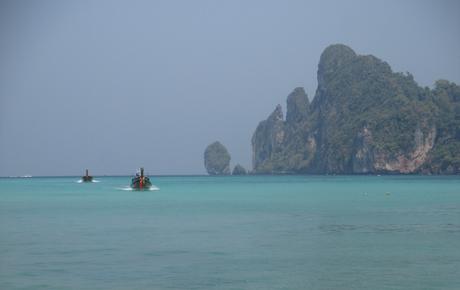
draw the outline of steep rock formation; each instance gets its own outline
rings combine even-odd
[[[299,87],[294,89],[292,93],[288,95],[287,100],[287,106],[286,123],[293,124],[300,123],[307,120],[308,113],[309,107],[309,101],[307,95],[302,87]]]
[[[358,55],[349,47],[340,44],[327,47],[321,55],[318,67],[318,88],[311,104],[302,88],[297,88],[288,96],[286,121],[282,121],[282,113],[277,113],[276,122],[273,122],[273,114],[267,120],[260,123],[253,136],[253,165],[255,173],[412,173],[416,172],[435,173],[458,173],[460,162],[460,90],[457,85],[444,81],[437,82],[434,90],[419,87],[410,74],[394,73],[388,64],[371,55]],[[274,136],[283,136],[275,141]],[[281,112],[279,105],[275,112]]]
[[[273,168],[273,163],[276,163],[277,157],[281,151],[284,140],[285,134],[283,117],[283,113],[280,105],[278,105],[267,120],[260,122],[252,138],[253,154],[253,161],[254,167],[258,169],[259,172],[270,173],[277,170]]]
[[[204,161],[205,167],[209,175],[230,175],[230,161],[231,157],[226,148],[219,142],[217,141],[207,146],[204,153]]]

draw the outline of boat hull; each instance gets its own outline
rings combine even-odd
[[[92,182],[93,181],[93,177],[91,176],[83,176],[82,179],[83,182]]]

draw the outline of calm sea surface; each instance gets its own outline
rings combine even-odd
[[[130,177],[99,177],[99,183],[83,184],[77,183],[78,178],[0,178],[0,289],[379,289],[460,289],[460,177],[382,176],[303,176],[178,177],[151,177],[158,191],[136,192],[124,190]]]

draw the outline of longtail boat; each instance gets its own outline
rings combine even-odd
[[[151,189],[149,188],[153,185],[152,184],[150,180],[149,177],[145,176],[144,173],[144,168],[140,168],[140,173],[136,173],[136,176],[132,178],[131,183],[131,188],[140,190],[147,189]]]
[[[93,176],[90,176],[89,173],[88,169],[86,169],[86,172],[84,176],[82,176],[82,181],[85,182],[92,182],[93,180]]]

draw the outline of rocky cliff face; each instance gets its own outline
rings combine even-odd
[[[428,156],[426,161],[421,167],[421,172],[428,174],[460,174],[460,86],[445,80],[440,80],[436,82],[433,92],[433,101],[436,105],[436,110],[435,112],[436,118],[434,122],[436,127],[436,134],[433,149],[428,152]]]
[[[267,120],[260,122],[252,138],[253,150],[253,162],[254,168],[257,168],[259,172],[268,173],[272,171],[274,160],[276,160],[283,147],[285,133],[284,126],[283,113],[280,105],[278,105]]]
[[[349,47],[342,45],[332,45],[324,50],[318,66],[318,86],[313,102],[309,104],[307,96],[302,88],[297,88],[287,97],[287,115],[285,121],[279,104],[266,121],[261,121],[252,138],[254,173],[357,173],[361,174],[376,173],[459,173],[460,163],[460,87],[446,81],[437,82],[434,90],[419,87],[410,74],[393,73],[388,64],[371,55],[359,56]]]
[[[292,93],[288,95],[287,100],[287,108],[286,121],[288,124],[295,125],[303,122],[307,120],[308,113],[309,109],[309,102],[308,97],[303,88],[299,87],[294,89]]]
[[[205,167],[209,175],[230,175],[230,161],[231,157],[226,148],[219,142],[217,141],[207,146],[204,153],[204,161]]]

